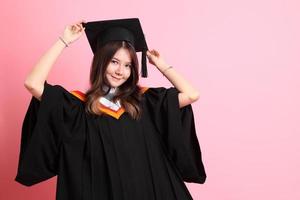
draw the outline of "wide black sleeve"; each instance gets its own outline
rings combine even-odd
[[[179,103],[178,96],[179,92],[174,86],[167,89],[163,87],[159,87],[157,88],[149,88],[145,93],[146,105],[159,133],[163,139],[165,145],[169,156],[174,163],[181,175],[183,180],[187,182],[204,183],[206,179],[206,174],[202,160],[202,157],[200,147],[195,129],[193,110],[191,104],[181,108],[179,108]]]
[[[71,94],[62,87],[58,85],[50,85],[45,81],[44,86],[44,90],[40,101],[33,96],[32,97],[22,124],[21,143],[17,174],[14,180],[24,185],[30,186],[46,180],[58,174],[59,157],[59,153],[62,141],[67,140],[71,135],[70,131],[78,115],[78,102],[75,97],[73,98]]]

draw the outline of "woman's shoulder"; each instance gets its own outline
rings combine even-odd
[[[78,99],[84,102],[86,101],[86,93],[79,90],[71,90],[68,92]],[[158,88],[148,86],[138,85],[139,88],[141,93],[144,94],[148,91],[152,90],[163,89],[162,87],[156,87]]]
[[[168,91],[173,89],[175,87],[171,87],[167,88],[162,86],[140,86],[141,90],[140,91],[144,94],[160,94]]]
[[[141,93],[144,94],[150,87],[138,85],[139,88]]]
[[[76,97],[78,99],[84,102],[86,101],[86,94],[83,92],[79,90],[73,90],[69,91],[69,93]]]
[[[84,100],[85,102],[85,93],[79,90],[70,90],[65,87],[65,86],[58,84],[52,84],[45,81],[44,86],[44,90],[42,95],[42,99],[48,99],[59,104],[59,103],[66,102],[71,104],[76,103],[74,104],[82,103]],[[64,100],[66,101],[61,101]]]

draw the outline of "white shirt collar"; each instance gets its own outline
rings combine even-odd
[[[109,93],[104,96],[99,98],[99,102],[107,107],[111,108],[111,109],[116,111],[121,107],[120,100],[116,100],[118,101],[115,103],[112,101],[111,101],[114,95],[118,89],[119,88],[111,88],[109,92]],[[103,88],[106,92],[108,88],[108,86],[104,85]]]
[[[111,109],[116,111],[121,107],[120,100],[116,100],[118,101],[115,103],[109,100],[104,97],[100,97],[99,100],[99,102],[107,107],[111,108]]]

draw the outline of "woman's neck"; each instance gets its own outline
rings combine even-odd
[[[118,87],[110,87],[109,93],[112,94],[114,94],[118,89]],[[103,88],[106,93],[109,88],[107,85],[106,85],[103,85]]]

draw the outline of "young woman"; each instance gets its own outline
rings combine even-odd
[[[202,161],[200,147],[196,135],[192,108],[190,104],[197,100],[199,95],[196,89],[172,67],[167,64],[156,50],[146,50],[146,45],[138,19],[134,18],[85,23],[81,21],[66,27],[63,34],[47,52],[43,55],[26,79],[25,86],[33,96],[27,111],[23,124],[20,156],[17,176],[15,180],[28,187],[58,175],[56,200],[91,200],[95,199],[112,200],[183,200],[192,198],[183,181],[204,184],[206,176]],[[46,79],[54,63],[63,50],[80,37],[85,30],[94,54],[90,75],[91,88],[85,93],[78,91],[67,91],[64,87],[47,83]],[[150,63],[154,65],[175,87],[167,88],[162,87],[152,88],[139,86],[139,66],[136,51],[145,51]],[[142,76],[146,77],[145,62],[142,67]]]

